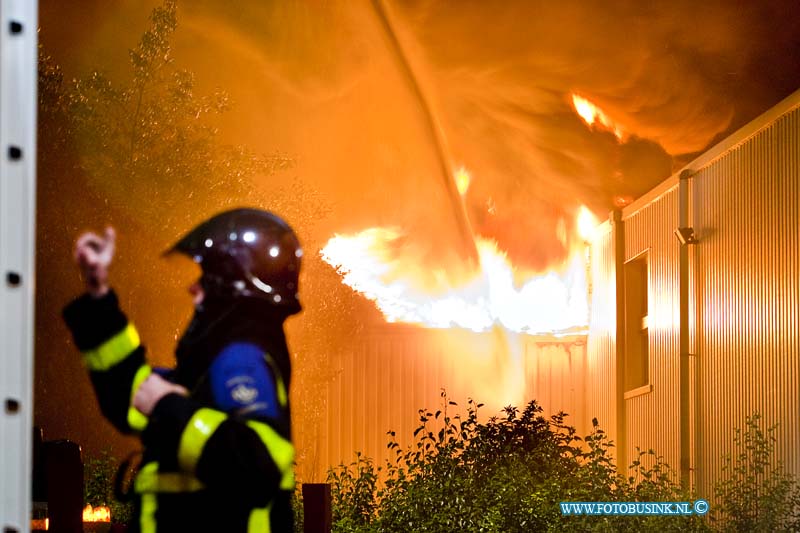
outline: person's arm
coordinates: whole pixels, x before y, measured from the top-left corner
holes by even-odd
[[[235,493],[254,507],[265,507],[280,489],[290,491],[294,488],[294,449],[288,434],[288,420],[283,420],[287,398],[286,391],[279,377],[271,372],[260,349],[250,343],[232,344],[217,357],[208,372],[215,400],[215,408],[203,407],[185,396],[168,393],[158,399],[151,412],[149,425],[143,435],[143,442],[160,457],[175,459],[181,470],[193,474],[207,486]]]
[[[146,417],[132,406],[133,394],[141,383],[151,374],[151,368],[145,363],[144,350],[136,330],[119,307],[117,296],[109,286],[108,271],[113,258],[115,245],[115,234],[113,228],[108,228],[103,236],[88,232],[78,238],[75,249],[74,258],[80,269],[86,292],[66,306],[62,314],[90,374],[102,413],[120,432],[131,433],[141,431],[147,423]]]
[[[143,430],[147,420],[131,406],[132,392],[152,371],[145,362],[144,350],[136,330],[119,308],[116,294],[110,289],[100,298],[85,294],[70,303],[63,311],[63,315],[88,371],[103,415],[122,433],[131,433]]]

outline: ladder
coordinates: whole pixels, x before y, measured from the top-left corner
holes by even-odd
[[[5,533],[29,532],[31,520],[31,469],[33,401],[33,360],[35,253],[37,70],[38,0],[1,0],[0,5],[0,277],[0,419],[0,532]]]

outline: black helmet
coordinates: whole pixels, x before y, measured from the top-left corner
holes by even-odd
[[[247,208],[239,208],[220,213],[200,224],[177,242],[165,254],[178,252],[188,256],[201,266],[203,274],[201,280],[204,290],[214,295],[229,298],[255,298],[284,309],[289,315],[301,310],[297,295],[302,253],[299,241],[290,226],[278,216],[263,210]]]

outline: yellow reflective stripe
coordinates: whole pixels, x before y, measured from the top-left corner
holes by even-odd
[[[139,494],[162,493],[172,493],[193,492],[201,490],[205,488],[202,482],[193,476],[180,472],[157,472],[157,463],[150,463],[146,466],[156,465],[156,468],[143,468],[138,474],[134,483],[134,491]]]
[[[87,350],[82,353],[84,362],[89,369],[95,371],[102,371],[107,370],[123,360],[131,353],[141,345],[138,333],[133,325],[129,323],[122,331],[116,334],[98,347],[92,350]]]
[[[217,428],[227,417],[226,413],[206,408],[200,408],[192,417],[189,421],[181,436],[178,451],[178,460],[179,464],[184,471],[190,472],[194,472],[198,461],[205,445],[207,441]]]
[[[248,533],[271,533],[270,520],[271,503],[266,507],[253,509],[250,514],[248,521]]]
[[[156,523],[155,516],[157,509],[157,497],[155,493],[147,493],[141,495],[140,524],[141,533],[156,533]],[[142,467],[137,477],[137,481],[143,475],[147,476],[157,472],[159,463],[151,462]]]
[[[138,369],[135,375],[132,383],[128,413],[127,417],[127,421],[130,428],[137,431],[143,431],[147,425],[148,421],[148,417],[133,407],[133,398],[139,387],[152,372],[151,366],[145,364]]]
[[[252,421],[247,421],[247,425],[256,432],[264,444],[272,458],[282,475],[280,488],[286,490],[293,490],[295,485],[293,465],[295,452],[293,444],[285,439],[269,426],[263,423]]]
[[[157,496],[154,494],[143,494],[141,497],[140,528],[141,533],[156,533],[156,524],[155,515],[157,508]]]
[[[273,358],[267,353],[265,353],[264,358],[272,370],[272,372],[276,380],[278,401],[282,407],[286,407],[288,403],[288,394],[280,372]]]
[[[288,403],[288,397],[286,389],[283,381],[279,374],[276,375],[277,384],[277,388],[278,398],[279,402],[282,407],[286,407]]]
[[[286,473],[285,471],[281,481],[280,488],[284,490],[294,491],[296,485],[294,469],[290,467],[290,468]]]

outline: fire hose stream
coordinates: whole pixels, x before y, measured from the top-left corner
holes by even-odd
[[[459,250],[462,257],[472,265],[477,266],[479,262],[479,258],[474,236],[465,208],[454,179],[453,167],[447,150],[443,131],[433,112],[429,101],[411,66],[395,31],[383,0],[372,0],[373,7],[386,33],[391,48],[421,110],[434,147],[445,189],[450,202],[457,228],[460,245]]]

